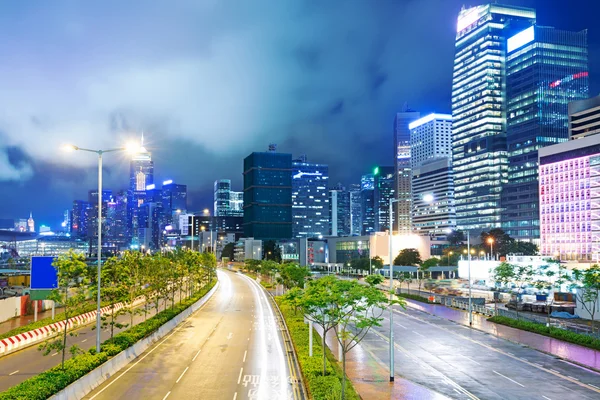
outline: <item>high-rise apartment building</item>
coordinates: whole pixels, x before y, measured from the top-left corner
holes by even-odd
[[[568,108],[569,118],[569,139],[573,140],[592,135],[600,135],[600,95],[589,99],[575,101],[569,104]],[[587,74],[581,72],[579,75],[575,74],[573,78],[577,77],[578,79],[587,78]]]
[[[273,150],[266,152],[254,152],[244,159],[244,233],[246,237],[251,237],[262,240],[290,239],[292,235],[292,159],[291,154],[277,153],[273,145]]]
[[[395,167],[391,166],[379,166],[374,169],[374,193],[375,215],[375,231],[378,232],[389,230],[390,224],[389,206],[390,200],[395,198],[395,186],[394,173]]]
[[[308,163],[306,157],[302,156],[292,162],[292,203],[293,237],[298,238],[313,238],[329,234],[330,229],[329,224],[329,204],[328,181],[328,166],[324,164],[320,164]]]
[[[407,234],[411,232],[411,203],[412,199],[411,190],[411,153],[410,130],[409,125],[420,118],[420,113],[409,109],[406,106],[404,111],[396,114],[394,121],[394,135],[395,187],[395,197],[398,201],[396,202],[394,220],[394,230],[402,234]]]
[[[427,235],[431,237],[446,237],[448,230],[452,230],[456,227],[452,165],[449,157],[441,157],[427,160],[420,163],[418,167],[413,170],[412,181],[413,205],[413,212],[412,219],[414,232],[421,235]]]
[[[369,235],[373,232],[375,232],[375,206],[374,183],[374,178],[373,174],[366,174],[361,177],[361,192],[360,190],[361,198],[361,235]]]
[[[350,236],[360,236],[362,231],[362,211],[361,188],[361,184],[351,184],[349,188],[350,208]]]
[[[457,228],[471,230],[472,234],[501,226],[501,191],[508,178],[508,157],[506,143],[506,101],[505,84],[506,38],[535,23],[536,14],[534,9],[494,4],[488,4],[461,10],[458,16],[452,91],[452,114],[453,120],[452,145]]]
[[[228,178],[214,181],[214,215],[218,217],[239,217],[243,216],[243,192],[235,192],[231,190],[231,182]]]
[[[351,236],[351,194],[341,183],[330,189],[329,194],[330,218],[330,236]]]
[[[146,187],[154,183],[154,165],[151,159],[151,153],[146,150],[143,146],[143,138],[140,151],[133,156],[130,163],[130,183],[128,193],[128,226],[132,239],[132,243],[139,245],[139,236],[138,231],[139,227],[138,218],[138,210],[145,201],[146,193]]]
[[[418,168],[424,161],[435,158],[451,158],[452,154],[452,116],[447,114],[438,114],[432,113],[409,124],[410,134],[411,170]]]
[[[539,216],[538,150],[543,147],[563,142],[568,140],[568,103],[588,98],[588,72],[587,31],[571,32],[547,27],[531,26],[507,39],[506,56],[506,95],[507,103],[506,124],[508,156],[508,182],[502,187],[502,228],[512,237],[520,240],[538,242],[540,237]]]

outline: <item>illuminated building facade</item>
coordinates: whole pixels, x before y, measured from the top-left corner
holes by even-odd
[[[350,208],[350,225],[351,229],[350,236],[358,236],[361,234],[362,226],[362,212],[361,189],[361,184],[351,184],[349,188]]]
[[[539,219],[538,150],[543,147],[567,141],[569,130],[568,106],[570,102],[588,98],[588,64],[587,31],[575,32],[564,31],[548,27],[531,26],[507,39],[506,72],[507,116],[508,181],[502,188],[502,228],[514,239],[539,243],[540,234]]]
[[[361,177],[361,189],[360,193],[361,199],[361,235],[368,235],[375,231],[375,209],[374,186],[374,178],[373,174],[368,174]]]
[[[434,158],[451,158],[452,154],[452,116],[447,114],[438,114],[432,113],[409,124],[410,134],[410,152],[411,170],[415,170],[425,161]]]
[[[411,191],[411,154],[410,131],[409,125],[420,118],[420,113],[405,107],[404,111],[396,114],[394,121],[394,129],[395,191],[395,197],[398,201],[395,203],[394,230],[402,234],[410,233],[411,229],[411,220],[410,222],[412,196]],[[364,229],[362,234],[369,234]]]
[[[351,210],[351,194],[342,184],[338,184],[334,188],[330,189],[329,194],[330,222],[330,236],[351,236],[351,219],[352,215]]]
[[[304,156],[292,162],[292,206],[293,238],[313,238],[328,235],[330,230],[329,220],[328,166],[324,164],[320,164],[308,163],[306,157]]]
[[[231,180],[227,179],[223,179],[214,181],[214,215],[218,217],[243,217],[243,192],[237,192],[231,191]]]
[[[248,238],[253,238],[261,240],[291,239],[292,235],[292,159],[291,154],[277,153],[273,145],[268,152],[254,152],[244,159],[244,235]]]
[[[71,236],[75,238],[83,238],[87,237],[88,225],[88,214],[90,214],[92,209],[90,203],[80,200],[74,200],[71,213],[71,229],[70,227]]]
[[[600,95],[589,99],[575,101],[569,104],[569,135],[571,140],[573,140],[592,135],[596,135],[600,134]],[[579,75],[583,75],[581,72]]]
[[[146,194],[146,187],[154,184],[154,165],[151,159],[151,153],[146,150],[143,146],[143,138],[142,143],[141,151],[133,156],[130,163],[130,183],[128,193],[128,226],[133,245],[139,245],[139,229],[140,225],[138,219],[138,213],[139,209],[145,200]]]
[[[544,256],[552,256],[565,260],[571,260],[583,262],[600,262],[600,142],[596,135],[586,137],[539,149],[540,234],[541,238],[540,253]]]
[[[452,146],[457,226],[459,230],[469,229],[473,234],[501,226],[501,191],[508,178],[508,163],[505,124],[506,119],[505,80],[506,39],[514,30],[535,24],[536,13],[533,9],[493,4],[489,4],[461,10],[458,16],[452,91]]]
[[[395,192],[394,188],[395,184],[394,173],[394,166],[377,166],[374,171],[374,193],[375,215],[375,231],[378,232],[389,231],[390,226],[389,203],[391,199],[395,198]]]

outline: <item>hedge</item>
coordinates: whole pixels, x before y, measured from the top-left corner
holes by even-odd
[[[428,298],[418,295],[408,294],[402,293],[398,293],[397,296],[400,297],[409,299],[420,302],[431,304],[434,304],[428,300]]]
[[[296,314],[292,307],[281,303],[281,298],[276,298],[286,322],[290,334],[297,354],[305,383],[311,399],[318,400],[336,400],[341,397],[342,377],[342,370],[330,350],[326,348],[327,363],[326,366],[326,375],[322,376],[322,354],[321,337],[315,332],[313,336],[313,357],[309,357],[309,326],[305,323],[301,313]],[[352,385],[351,381],[347,378],[346,383],[346,400],[359,400],[360,396],[356,392]]]
[[[146,320],[118,334],[102,343],[101,352],[96,354],[96,349],[92,348],[87,352],[66,360],[64,369],[59,365],[28,379],[0,394],[0,400],[44,400],[57,393],[119,353],[155,332],[161,326],[172,319],[201,298],[216,284],[214,279],[210,284],[202,288],[191,298],[184,300],[181,304],[176,303],[174,308],[165,310]]]
[[[513,319],[513,318],[502,316],[495,316],[488,319],[488,321],[507,326],[535,333],[560,340],[596,350],[600,350],[600,340],[591,336],[583,334],[579,334],[571,331],[554,327],[548,327],[544,324],[527,321]]]

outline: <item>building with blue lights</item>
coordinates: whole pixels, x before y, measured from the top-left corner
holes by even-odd
[[[360,193],[361,197],[361,235],[368,235],[375,231],[375,205],[374,182],[374,178],[373,174],[366,174],[361,177],[361,189]]]
[[[411,232],[411,205],[412,201],[411,188],[411,154],[410,131],[409,125],[420,118],[420,113],[405,107],[404,111],[396,114],[394,121],[394,132],[395,192],[395,198],[399,201],[395,202],[394,231],[403,234],[407,234]],[[368,232],[363,230],[362,234],[367,234]]]
[[[452,160],[454,175],[457,229],[471,231],[474,237],[478,232],[501,227],[501,190],[508,180],[508,155],[506,143],[506,92],[505,88],[506,70],[506,38],[536,22],[536,13],[534,9],[496,4],[489,4],[461,10],[458,15],[452,90]]]
[[[569,129],[568,103],[578,100],[587,99],[589,90],[587,35],[587,31],[573,32],[538,26],[531,26],[507,39],[506,72],[507,109],[506,122],[508,157],[508,180],[502,189],[502,227],[512,238],[539,243],[540,234],[539,217],[538,149],[544,147],[567,141]]]
[[[253,238],[263,240],[291,239],[292,235],[292,158],[291,154],[277,153],[274,146],[270,146],[270,152],[254,152],[244,159],[244,233],[247,238]]]
[[[144,202],[146,197],[146,187],[154,183],[154,164],[151,158],[151,153],[144,148],[142,143],[142,147],[140,152],[133,155],[130,164],[130,181],[128,193],[128,226],[132,240],[133,245],[140,245],[139,234],[139,229],[140,225],[138,219],[138,213],[139,209]]]
[[[340,183],[329,190],[329,204],[330,236],[351,236],[351,220],[352,216],[351,209],[351,193]]]
[[[328,166],[324,164],[308,163],[305,155],[292,162],[292,217],[293,225],[292,229],[294,238],[314,238],[327,235],[330,233],[328,177]]]
[[[382,232],[388,230],[390,226],[389,203],[391,199],[395,198],[395,191],[394,166],[379,166],[374,169],[374,193],[373,191],[375,210],[375,226],[374,228],[376,232]]]

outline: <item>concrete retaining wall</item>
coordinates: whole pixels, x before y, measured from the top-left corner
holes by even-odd
[[[169,333],[177,326],[206,303],[218,288],[219,282],[203,297],[174,318],[160,327],[158,331],[115,356],[102,365],[81,378],[50,398],[53,400],[64,400],[81,399],[90,392],[115,374],[129,363],[139,356],[151,346]]]

